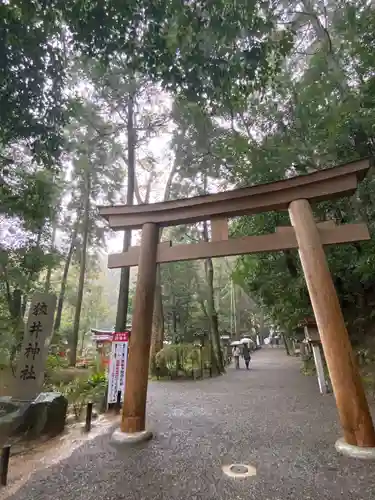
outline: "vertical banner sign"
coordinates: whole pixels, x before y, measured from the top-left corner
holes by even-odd
[[[121,392],[121,402],[124,401],[126,370],[128,351],[128,346],[129,336],[128,332],[114,332],[112,340],[112,348],[109,366],[108,383],[108,404],[116,403],[118,393]]]
[[[56,296],[52,294],[48,294],[36,292],[33,296],[31,301],[28,318],[26,325],[19,359],[17,367],[16,382],[13,394],[13,398],[23,401],[30,401],[35,399],[42,389],[44,378],[44,372],[46,359],[48,352],[48,346],[53,326],[54,315],[56,306]]]

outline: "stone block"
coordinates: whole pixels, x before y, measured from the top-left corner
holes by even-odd
[[[42,435],[54,436],[60,434],[64,430],[68,404],[67,400],[62,394],[55,392],[42,393],[33,401],[22,405],[11,399],[2,403],[5,415],[3,417],[0,411],[0,432],[4,431],[8,437],[24,435],[26,439],[36,438]]]
[[[0,445],[3,445],[8,439],[8,438],[14,434],[21,423],[22,423],[24,414],[27,409],[28,405],[27,403],[13,401],[11,397],[0,397]]]
[[[61,394],[57,392],[47,392],[45,393],[41,393],[31,404],[25,415],[24,425],[28,426],[28,434],[33,437],[37,437],[40,435],[44,435],[55,436],[64,431],[67,412],[68,402],[66,398]]]

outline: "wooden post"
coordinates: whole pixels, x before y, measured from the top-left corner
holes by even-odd
[[[132,330],[128,363],[127,367],[124,400],[121,427],[121,432],[133,433],[145,430],[145,422],[147,391],[149,370],[149,361],[151,338],[154,297],[156,278],[156,259],[158,239],[158,225],[151,223],[145,223],[142,229],[142,238],[139,259],[136,292],[133,313]]]
[[[211,240],[214,241],[223,241],[228,240],[229,235],[228,234],[229,231],[228,226],[228,220],[227,218],[223,218],[213,217],[211,220]]]
[[[90,402],[88,403],[87,404],[86,411],[85,430],[87,432],[91,431],[92,419],[93,404],[94,403]]]
[[[296,200],[289,205],[289,215],[295,231],[301,261],[325,356],[328,367],[345,440],[349,444],[364,447],[375,447],[375,432],[364,390],[352,349],[337,295],[328,266],[327,261],[310,205],[307,200]]]

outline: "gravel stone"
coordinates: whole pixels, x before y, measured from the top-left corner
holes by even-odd
[[[375,476],[373,463],[352,459],[339,455],[334,448],[336,439],[341,436],[333,395],[320,395],[315,377],[304,377],[300,372],[300,360],[288,356],[279,348],[265,348],[253,354],[250,371],[229,368],[226,375],[201,381],[152,382],[149,387],[148,408],[149,425],[155,433],[153,440],[121,449],[110,445],[111,434],[118,424],[106,434],[85,443],[66,460],[34,474],[14,495],[7,497],[12,500],[121,500],[302,500],[367,500],[375,497]],[[256,476],[239,480],[226,477],[221,467],[232,464],[251,464],[257,471]]]

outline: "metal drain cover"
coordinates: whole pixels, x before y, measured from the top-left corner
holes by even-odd
[[[248,473],[248,467],[247,467],[243,465],[232,465],[231,467],[230,465],[230,470],[232,473],[239,474],[244,474]]]
[[[254,476],[256,475],[256,468],[250,465],[238,464],[233,464],[229,465],[226,465],[222,467],[223,472],[228,476],[234,478],[244,478]]]

